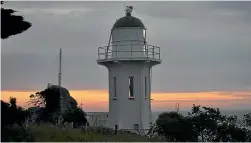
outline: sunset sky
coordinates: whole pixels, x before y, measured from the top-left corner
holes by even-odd
[[[176,103],[180,103],[180,109],[190,109],[193,104],[197,104],[228,109],[251,109],[251,2],[135,2],[127,1],[126,4],[135,6],[132,15],[141,19],[147,29],[147,40],[149,44],[159,46],[161,51],[162,64],[153,68],[152,95],[152,105],[153,111],[173,110]],[[58,56],[59,48],[63,48],[62,86],[68,89],[70,93],[79,103],[83,103],[84,111],[108,111],[108,73],[107,68],[97,65],[97,48],[108,43],[110,31],[116,20],[124,15],[124,2],[52,2],[40,1],[13,2],[9,1],[4,3],[3,7],[16,9],[28,21],[32,22],[32,27],[23,33],[1,41],[1,81],[2,99],[6,101],[10,96],[17,97],[18,104],[27,107],[27,102],[30,94],[44,89],[48,83],[57,84],[58,62]]]
[[[193,104],[199,105],[203,105],[213,107],[219,107],[224,110],[229,109],[250,109],[250,103],[251,101],[250,92],[229,92],[231,93],[223,92],[202,92],[200,93],[152,93],[152,97],[154,100],[152,101],[153,111],[175,110],[175,104],[180,103],[180,110],[190,110]],[[71,96],[78,101],[80,106],[82,101],[82,107],[87,111],[93,112],[100,111],[108,111],[108,95],[107,91],[103,90],[84,90],[80,91],[70,91]],[[29,99],[29,95],[36,92],[14,91],[3,91],[2,94],[2,100],[8,101],[10,96],[16,96],[18,99],[18,104],[23,106],[26,108],[30,106],[26,103]]]

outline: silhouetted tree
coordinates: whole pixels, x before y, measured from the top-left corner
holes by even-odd
[[[191,114],[190,112],[189,114],[189,118],[193,125],[193,129],[201,139],[203,142],[205,141],[209,141],[213,140],[211,139],[216,132],[218,126],[218,122],[219,123],[223,121],[225,117],[222,116],[219,110],[220,109],[215,109],[206,107],[202,107],[198,106],[193,105]],[[202,110],[203,109],[205,110]]]
[[[1,8],[1,38],[4,39],[8,38],[10,36],[14,35],[19,34],[27,30],[31,27],[31,23],[24,20],[23,16],[13,15],[16,11],[9,9]],[[1,6],[3,3],[3,1],[1,1]]]
[[[31,104],[35,106],[38,106],[45,107],[45,110],[49,112],[53,112],[59,108],[60,106],[60,91],[56,88],[48,88],[40,92],[38,92],[34,95],[35,94],[30,95],[30,99],[29,104]]]
[[[7,103],[1,100],[1,104],[2,118],[2,127],[9,126],[10,126],[15,123],[16,123],[21,126],[22,126],[22,124],[25,120],[25,118],[29,116],[29,113],[24,109],[23,108],[16,105],[16,98],[10,97],[10,99],[9,103]]]
[[[56,123],[55,119],[56,120],[61,116],[63,116],[64,121],[73,122],[76,124],[84,124],[87,122],[85,112],[81,109],[77,107],[77,103],[74,99],[74,102],[71,102],[71,108],[67,110],[65,114],[63,115],[61,115],[60,106],[60,96],[61,89],[59,88],[48,88],[40,92],[37,92],[34,96],[34,94],[30,96],[30,104],[37,106],[43,107],[41,110],[39,117],[40,120],[48,122]]]
[[[12,97],[10,97],[10,101],[9,102],[11,107],[16,109],[17,107],[16,102],[16,98]]]
[[[73,123],[77,126],[85,125],[87,123],[86,114],[83,110],[78,107],[76,109],[68,110],[66,112],[63,116],[64,122],[75,122]]]
[[[226,115],[222,115],[219,109],[220,108],[213,109],[215,108],[197,106],[193,105],[191,114],[190,112],[188,117],[192,122],[193,126],[193,130],[197,132],[198,136],[199,137],[200,137],[202,141],[211,142],[226,142],[230,141],[233,142],[235,141],[240,142],[247,141],[248,137],[249,131],[240,125],[238,122],[237,116],[233,116],[227,117]]]
[[[167,112],[160,114],[156,122],[157,131],[159,135],[164,136],[167,140],[168,141],[179,141],[177,142],[184,141],[197,141],[196,135],[194,131],[193,133],[192,126],[192,124],[186,118],[180,114],[176,112]]]
[[[248,138],[247,142],[251,142],[251,113],[247,113],[249,114],[245,114],[243,119],[244,125],[245,126],[248,128],[248,134],[249,138]]]
[[[163,113],[159,116],[157,120],[155,129],[158,134],[166,137],[167,141],[192,141],[215,142],[243,142],[250,141],[251,131],[245,127],[250,123],[250,118],[249,114],[245,115],[244,121],[247,125],[243,126],[239,122],[236,115],[228,117],[226,115],[222,115],[218,108],[214,109],[215,108],[197,106],[193,105],[191,114],[190,112],[187,117],[184,117],[175,112],[167,113]]]
[[[25,120],[29,115],[29,113],[24,109],[23,108],[16,105],[16,98],[11,97],[9,103],[7,103],[1,100],[1,137],[2,135],[1,141],[9,141],[10,137],[11,139],[11,141],[20,141],[20,138],[13,136],[13,134],[20,133],[20,131],[16,132],[13,128],[12,130],[12,125],[15,124],[19,125],[20,128],[21,126],[22,133],[25,133],[22,135],[26,135],[26,131],[24,127],[23,128],[23,124]]]
[[[40,115],[39,116],[40,119],[47,122],[54,122],[53,119],[53,115],[56,111],[60,109],[60,91],[56,88],[48,88],[44,90],[36,93],[34,96],[34,94],[30,95],[30,99],[29,104],[31,104],[35,106],[38,106],[43,107]]]
[[[9,110],[10,104],[5,102],[1,100],[1,126],[3,130],[3,127],[7,126],[12,124],[12,122],[9,118],[8,120],[9,113],[10,114]]]
[[[249,114],[245,114],[244,117],[244,121],[245,125],[251,128],[251,113],[247,113]]]

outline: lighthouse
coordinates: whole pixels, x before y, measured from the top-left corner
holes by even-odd
[[[117,20],[113,26],[111,30],[110,38],[107,46],[101,47],[98,48],[98,58],[97,63],[104,66],[108,69],[109,75],[109,102],[108,125],[110,128],[117,129],[131,129],[140,130],[149,129],[149,125],[152,119],[151,112],[151,70],[153,66],[161,63],[160,54],[160,49],[159,47],[148,44],[146,40],[146,28],[140,19],[137,18],[131,15],[133,8],[132,6],[127,6],[126,15]]]

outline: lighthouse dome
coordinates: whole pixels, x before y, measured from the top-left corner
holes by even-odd
[[[125,16],[117,20],[113,26],[113,28],[117,28],[132,27],[137,27],[141,28],[146,29],[144,25],[141,21],[141,20],[137,18],[130,15],[126,15],[128,16]]]

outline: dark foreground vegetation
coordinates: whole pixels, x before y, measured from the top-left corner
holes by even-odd
[[[45,134],[50,131],[49,126],[60,127],[66,126],[64,124],[74,123],[72,128],[80,128],[87,125],[86,113],[76,105],[78,104],[72,99],[73,103],[70,103],[71,106],[67,108],[62,113],[60,102],[59,103],[60,97],[60,88],[48,88],[43,91],[39,92],[38,91],[35,95],[31,95],[29,103],[33,106],[28,109],[25,109],[16,105],[16,98],[10,98],[9,103],[1,101],[1,111],[2,115],[1,116],[2,120],[1,127],[2,132],[1,133],[1,141],[37,141],[38,137],[36,133],[30,131],[40,131],[41,135]],[[41,131],[43,129],[46,129],[42,134]],[[44,127],[45,123],[48,127]],[[43,139],[47,139],[46,137]],[[60,132],[60,130],[57,131]]]
[[[41,124],[38,126],[29,126],[26,130],[26,132],[22,132],[24,131],[18,126],[12,127],[10,132],[14,135],[9,136],[8,140],[5,141],[13,141],[15,142],[20,141],[29,142],[27,141],[46,142],[98,142],[129,142],[133,141],[138,142],[164,141],[155,137],[156,138],[149,138],[146,136],[140,136],[135,134],[125,133],[120,133],[117,135],[113,134],[115,133],[110,131],[109,132],[105,132],[105,131],[101,132],[101,129],[99,129],[89,128],[88,130],[74,129],[68,129],[50,126],[47,124]]]
[[[171,141],[184,142],[182,141],[196,142],[200,141],[201,142],[251,142],[251,113],[244,115],[243,120],[239,120],[235,115],[227,117],[227,116],[221,114],[220,110],[217,107],[217,109],[206,107],[197,106],[193,105],[191,113],[190,113],[185,117],[180,114],[176,112],[169,112],[160,114],[156,122],[152,125],[151,129],[152,135],[162,136],[165,137],[166,141]]]
[[[41,120],[49,118],[38,118],[42,121],[32,124],[26,127],[25,121],[30,115],[30,111],[16,105],[16,99],[11,97],[9,103],[1,101],[2,119],[2,124],[1,141],[14,141],[12,142],[22,141],[26,142],[31,141],[44,141],[48,142],[59,141],[136,141],[140,141],[144,142],[153,141],[175,141],[179,142],[186,141],[198,142],[196,141],[209,142],[251,142],[251,113],[244,115],[243,120],[239,120],[236,116],[232,116],[228,117],[224,115],[217,109],[197,106],[193,105],[191,113],[186,117],[176,112],[168,112],[160,114],[155,124],[152,124],[150,129],[148,135],[142,136],[130,133],[121,132],[117,135],[114,134],[114,130],[105,128],[95,128],[89,127],[84,129],[79,126],[86,124],[86,120],[84,112],[78,108],[71,112],[66,112],[68,113],[65,117],[66,121],[73,121],[79,123],[77,127],[71,128],[64,128],[55,124],[57,123],[43,121]],[[78,117],[85,118],[81,124]]]
[[[125,132],[121,132],[115,135],[115,131],[111,129],[107,128],[100,128],[102,127],[96,128],[82,125],[87,125],[86,115],[81,109],[77,108],[67,112],[63,117],[63,123],[71,121],[78,124],[72,128],[67,128],[61,124],[57,124],[57,121],[53,121],[52,117],[46,106],[39,112],[40,116],[35,122],[35,124],[31,124],[27,125],[27,119],[32,115],[32,109],[25,109],[16,105],[16,98],[10,98],[9,104],[1,100],[2,120],[2,124],[1,141],[8,142],[34,142],[32,141],[41,142],[54,142],[63,141],[61,142],[69,141],[73,142],[86,141],[138,141],[142,142],[153,141],[162,141],[156,137],[150,138],[146,136],[142,136],[131,133]]]

